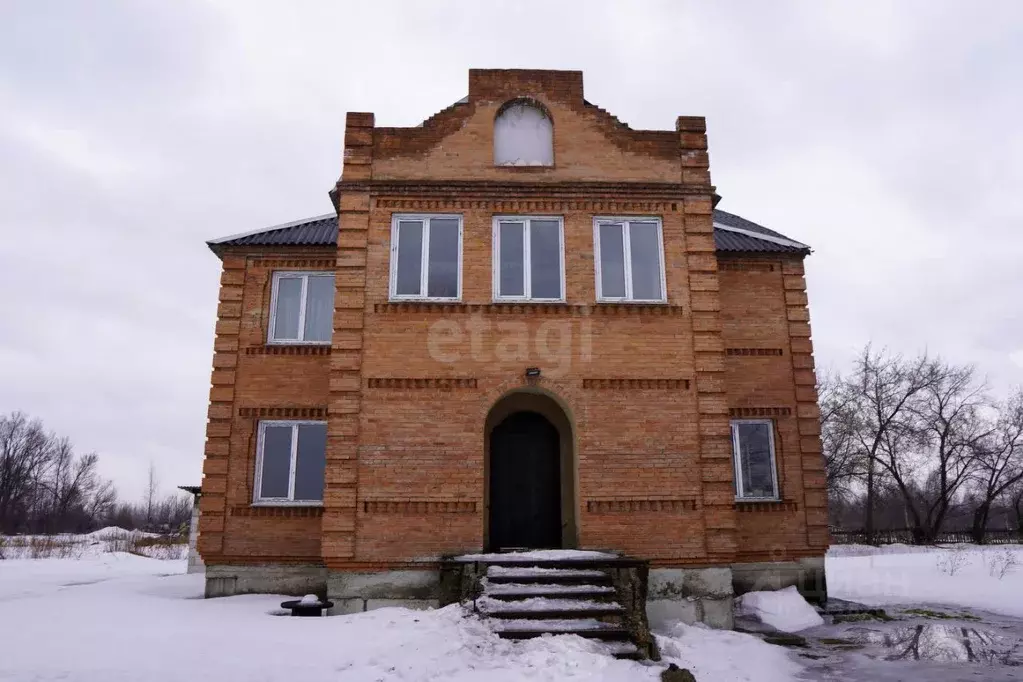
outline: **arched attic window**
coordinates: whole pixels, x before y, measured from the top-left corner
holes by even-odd
[[[494,125],[494,165],[515,166],[552,166],[554,162],[553,153],[553,123],[546,111],[537,104],[524,100],[516,100],[506,104],[497,115]]]

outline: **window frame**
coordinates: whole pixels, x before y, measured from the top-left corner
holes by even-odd
[[[463,267],[463,242],[464,222],[462,214],[424,214],[392,213],[390,250],[389,301],[409,301],[462,302]],[[457,295],[453,297],[432,297],[427,295],[429,270],[429,237],[431,220],[436,219],[454,219],[458,221],[457,289]],[[414,295],[407,294],[397,295],[398,255],[398,229],[400,221],[421,221],[423,225],[423,245],[421,255],[420,294]]]
[[[333,320],[331,320],[331,338],[326,340],[284,339],[276,339],[274,335],[278,304],[279,284],[281,279],[302,278],[302,284],[298,325],[298,329],[301,336],[305,336],[305,319],[307,307],[308,281],[310,276],[330,276],[334,281],[333,289],[336,293],[336,275],[335,271],[311,270],[282,270],[273,272],[272,280],[269,319],[267,333],[267,345],[319,345],[328,346],[332,344],[333,326]],[[334,306],[333,300],[330,306],[333,312]]]
[[[302,425],[323,425],[326,429],[328,421],[320,420],[260,420],[257,429],[257,445],[252,502],[252,506],[305,506],[316,507],[323,506],[323,500],[294,500],[294,493],[296,477],[298,444],[298,427]],[[261,493],[266,427],[290,426],[292,430],[289,475],[289,498],[271,497],[263,497]],[[324,475],[324,491],[326,488],[326,469]]]
[[[565,233],[563,216],[547,215],[495,215],[492,221],[492,301],[497,302],[526,302],[549,303],[565,303],[566,297],[565,246],[564,239]],[[532,282],[530,245],[532,224],[533,220],[557,221],[559,231],[559,244],[560,284],[561,296],[557,298],[540,298],[531,296]],[[524,224],[523,245],[523,296],[500,295],[500,226],[502,222],[507,223],[517,222]]]
[[[730,421],[730,426],[733,454],[733,462],[735,489],[735,502],[756,502],[761,501],[778,502],[781,498],[777,459],[777,452],[774,420],[768,419],[734,419]],[[766,497],[755,497],[743,496],[742,462],[741,464],[742,452],[740,445],[738,426],[742,424],[764,424],[768,426],[770,449],[772,479],[774,495]]]
[[[596,301],[601,302],[635,304],[667,304],[666,269],[662,219],[657,216],[595,216],[593,220],[593,234]],[[632,266],[630,233],[633,222],[652,222],[656,224],[657,229],[661,297],[657,299],[637,299],[632,296]],[[622,224],[625,291],[625,297],[611,297],[603,295],[601,278],[600,227],[607,224]]]

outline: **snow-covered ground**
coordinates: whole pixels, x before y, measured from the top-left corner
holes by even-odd
[[[518,642],[499,639],[488,624],[453,607],[427,612],[393,609],[319,619],[279,618],[281,596],[254,595],[202,600],[203,576],[184,574],[185,562],[106,551],[110,546],[93,538],[79,559],[10,559],[0,561],[0,680],[24,682],[55,680],[118,682],[143,679],[158,682],[177,680],[269,682],[277,680],[380,682],[441,681],[600,680],[605,682],[655,680],[669,661],[692,670],[700,682],[756,680],[770,682],[843,676],[847,679],[1002,679],[977,662],[884,660],[870,657],[882,647],[870,639],[879,636],[869,623],[818,626],[803,632],[811,642],[811,649],[790,649],[766,643],[754,635],[677,624],[657,637],[665,660],[659,664],[620,661],[608,656],[603,645],[570,635]],[[1023,613],[1023,547],[1007,550],[1021,565],[1000,578],[996,575],[1006,547],[946,549],[837,547],[828,557],[828,577],[831,595],[873,604],[901,605],[889,611],[902,620],[880,624],[885,640],[903,636],[952,656],[962,645],[958,624],[933,619],[925,609],[915,617],[905,611],[913,605],[945,604],[974,611],[966,625],[977,629],[976,642],[992,635],[1016,636]],[[828,640],[839,636],[868,647],[860,651],[837,643],[825,659],[800,658],[800,654],[820,652]],[[956,557],[954,574],[949,576],[950,556]],[[996,646],[1012,645],[1003,637]],[[1006,615],[985,616],[982,610]]]
[[[829,595],[873,605],[925,603],[977,608],[1023,619],[1023,546],[993,546],[956,545],[938,548],[895,545],[876,548],[856,545],[832,547],[828,554],[826,565]]]
[[[354,615],[317,619],[277,617],[282,596],[252,595],[202,600],[203,575],[184,575],[186,562],[161,560],[121,553],[98,553],[78,559],[0,560],[0,611],[4,633],[0,639],[0,680],[23,682],[58,680],[93,682],[247,681],[360,682],[578,680],[613,682],[656,680],[669,661],[692,670],[701,682],[786,682],[802,670],[788,650],[766,644],[754,636],[679,625],[658,640],[666,658],[660,665],[616,660],[600,644],[569,635],[516,642],[499,639],[486,622],[466,615],[458,605],[428,612],[391,608]]]

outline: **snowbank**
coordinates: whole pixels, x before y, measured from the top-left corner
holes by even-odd
[[[561,682],[565,680],[598,680],[602,682],[655,682],[670,661],[693,671],[701,682],[788,682],[801,670],[783,648],[770,646],[751,636],[679,625],[658,638],[666,659],[660,665],[613,659],[613,646],[567,634],[518,642],[500,639],[489,623],[455,606],[425,612],[396,608],[319,619],[278,617],[281,595],[249,595],[203,600],[203,575],[183,575],[186,561],[161,561],[132,555],[108,554],[83,560],[0,560],[0,598],[5,622],[18,624],[5,630],[0,661],[0,680],[149,682],[221,682],[228,680],[351,682]]]
[[[901,546],[897,552],[885,546],[877,548],[858,546],[859,555],[846,553],[835,547],[830,550],[826,562],[829,595],[872,605],[930,603],[981,609],[1023,618],[1023,547],[1016,545],[986,546],[956,545],[945,547],[915,547]],[[1015,563],[1000,577],[998,567],[1007,560]],[[956,563],[954,574],[950,574],[949,563]]]
[[[802,669],[785,648],[768,644],[754,636],[736,632],[710,629],[700,625],[686,625],[679,622],[666,632],[657,636],[657,641],[665,662],[674,662],[681,667],[688,668],[699,682],[784,682],[797,679]]]
[[[739,597],[736,602],[736,614],[755,617],[761,622],[783,632],[795,632],[823,624],[823,619],[817,612],[799,593],[794,585],[781,590],[773,591],[750,592]]]

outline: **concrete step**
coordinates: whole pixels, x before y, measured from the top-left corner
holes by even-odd
[[[554,635],[573,634],[581,637],[606,641],[618,641],[625,642],[631,640],[628,630],[620,627],[612,626],[582,629],[573,627],[561,628],[554,626],[540,627],[529,629],[525,628],[505,629],[498,630],[498,636],[504,639],[520,640],[540,637],[546,634]],[[543,621],[534,621],[539,624]]]
[[[613,587],[607,586],[579,585],[557,585],[541,584],[531,585],[506,584],[498,586],[490,586],[484,593],[486,597],[497,600],[506,601],[516,601],[538,597],[552,599],[573,599],[591,601],[604,601],[613,600],[616,595]],[[578,587],[587,589],[573,589]]]
[[[491,567],[487,574],[487,582],[494,584],[505,584],[509,583],[526,584],[557,584],[561,585],[570,584],[607,586],[611,584],[610,575],[604,571],[588,569],[552,569],[531,567],[513,568]]]
[[[538,610],[529,609],[519,610],[499,610],[482,612],[489,617],[499,619],[524,619],[551,620],[621,616],[625,613],[621,606],[609,606],[601,608],[573,609],[569,608]]]

